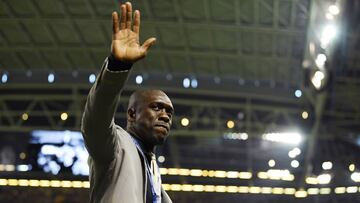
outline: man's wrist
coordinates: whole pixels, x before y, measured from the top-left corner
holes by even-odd
[[[114,55],[111,53],[108,57],[108,64],[107,66],[108,70],[113,71],[125,71],[130,70],[133,64],[132,62],[127,62],[115,59]]]

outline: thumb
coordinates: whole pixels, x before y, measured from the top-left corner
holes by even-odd
[[[144,42],[142,46],[141,46],[144,51],[147,52],[148,49],[156,42],[156,38],[150,38],[148,39]]]

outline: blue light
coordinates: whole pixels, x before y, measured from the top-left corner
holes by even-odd
[[[50,161],[48,165],[49,168],[51,173],[55,175],[57,175],[59,172],[61,168],[61,166],[57,163],[54,161]]]
[[[69,138],[65,138],[65,137],[70,136],[70,143],[73,143],[74,140],[81,140],[81,143],[83,143],[83,138],[81,132],[75,131],[59,131],[41,130],[35,130],[31,132],[31,136],[30,143],[39,144],[49,144],[47,143],[56,144],[62,144]]]
[[[32,167],[31,165],[17,165],[16,169],[17,167],[17,171],[29,171],[33,168]]]
[[[4,83],[6,83],[8,80],[8,75],[5,73],[4,73],[1,78],[1,82]]]
[[[197,88],[198,84],[198,81],[196,79],[192,79],[191,82],[191,87],[193,88]]]
[[[89,78],[89,82],[92,84],[95,82],[96,78],[95,74],[90,74]]]
[[[143,81],[143,77],[141,75],[137,75],[135,79],[136,84],[141,84]]]
[[[300,98],[302,95],[302,91],[300,90],[296,90],[295,92],[295,96],[298,98]]]
[[[48,81],[49,83],[53,83],[55,79],[55,77],[53,73],[50,73],[48,76]]]
[[[185,78],[183,81],[183,84],[184,88],[189,88],[190,86],[190,79],[189,78]]]
[[[72,173],[75,175],[89,175],[89,168],[87,164],[88,156],[89,156],[84,145],[84,143],[81,132],[75,131],[46,131],[39,130],[31,132],[32,136],[30,143],[37,144],[42,144],[38,157],[37,162],[45,172],[50,172],[53,174],[58,174],[61,170],[61,166],[66,168],[71,167]]]
[[[42,166],[46,164],[47,160],[45,157],[41,155],[41,156],[38,157],[37,162],[38,164]]]

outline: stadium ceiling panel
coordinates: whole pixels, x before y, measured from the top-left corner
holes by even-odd
[[[308,80],[304,74],[303,64],[307,51],[311,4],[320,2],[319,16],[333,1],[287,0],[238,0],[226,1],[204,0],[199,1],[159,0],[155,1],[137,0],[132,2],[135,8],[142,11],[141,41],[150,36],[157,37],[157,42],[145,60],[136,64],[132,76],[142,75],[145,87],[169,88],[176,93],[183,93],[183,78],[196,79],[199,87],[192,90],[197,94],[206,94],[210,89],[214,95],[218,92],[250,93],[266,96],[278,92],[283,92],[288,100],[294,98],[294,90],[303,88],[304,81]],[[6,74],[6,84],[2,84],[1,89],[12,86],[15,92],[18,87],[46,88],[46,85],[34,85],[33,83],[46,83],[48,73],[53,73],[56,78],[51,88],[65,84],[75,84],[81,81],[86,88],[88,75],[97,72],[104,58],[108,55],[111,37],[111,12],[117,8],[119,2],[90,0],[56,1],[33,0],[24,2],[17,0],[2,0],[1,4],[0,17],[0,56],[1,74]],[[331,91],[328,95],[324,116],[326,123],[337,128],[338,132],[349,131],[348,126],[353,129],[352,133],[358,133],[359,120],[358,67],[358,28],[357,17],[360,9],[358,1],[347,1],[341,14],[340,23],[343,31],[329,63],[331,70]],[[314,99],[304,93],[303,99],[299,99],[297,109],[301,115],[301,109],[311,111]],[[348,118],[349,122],[339,121],[344,118]],[[3,107],[4,111],[12,111],[12,109]],[[3,106],[8,102],[3,100]],[[13,93],[5,98],[12,97]]]

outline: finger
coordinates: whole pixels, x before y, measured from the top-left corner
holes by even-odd
[[[140,12],[137,10],[135,10],[134,15],[134,20],[133,31],[138,34],[139,34],[140,30]]]
[[[126,27],[126,5],[124,4],[122,5],[121,6],[121,14],[120,25],[120,29],[125,29]]]
[[[146,53],[148,49],[156,42],[156,38],[150,38],[146,40],[141,47],[143,48]]]
[[[132,6],[130,2],[126,2],[126,9],[127,7],[126,12],[126,29],[131,29],[132,15]]]
[[[117,33],[118,31],[119,33],[119,21],[117,12],[114,11],[112,14],[113,28],[113,34]]]

